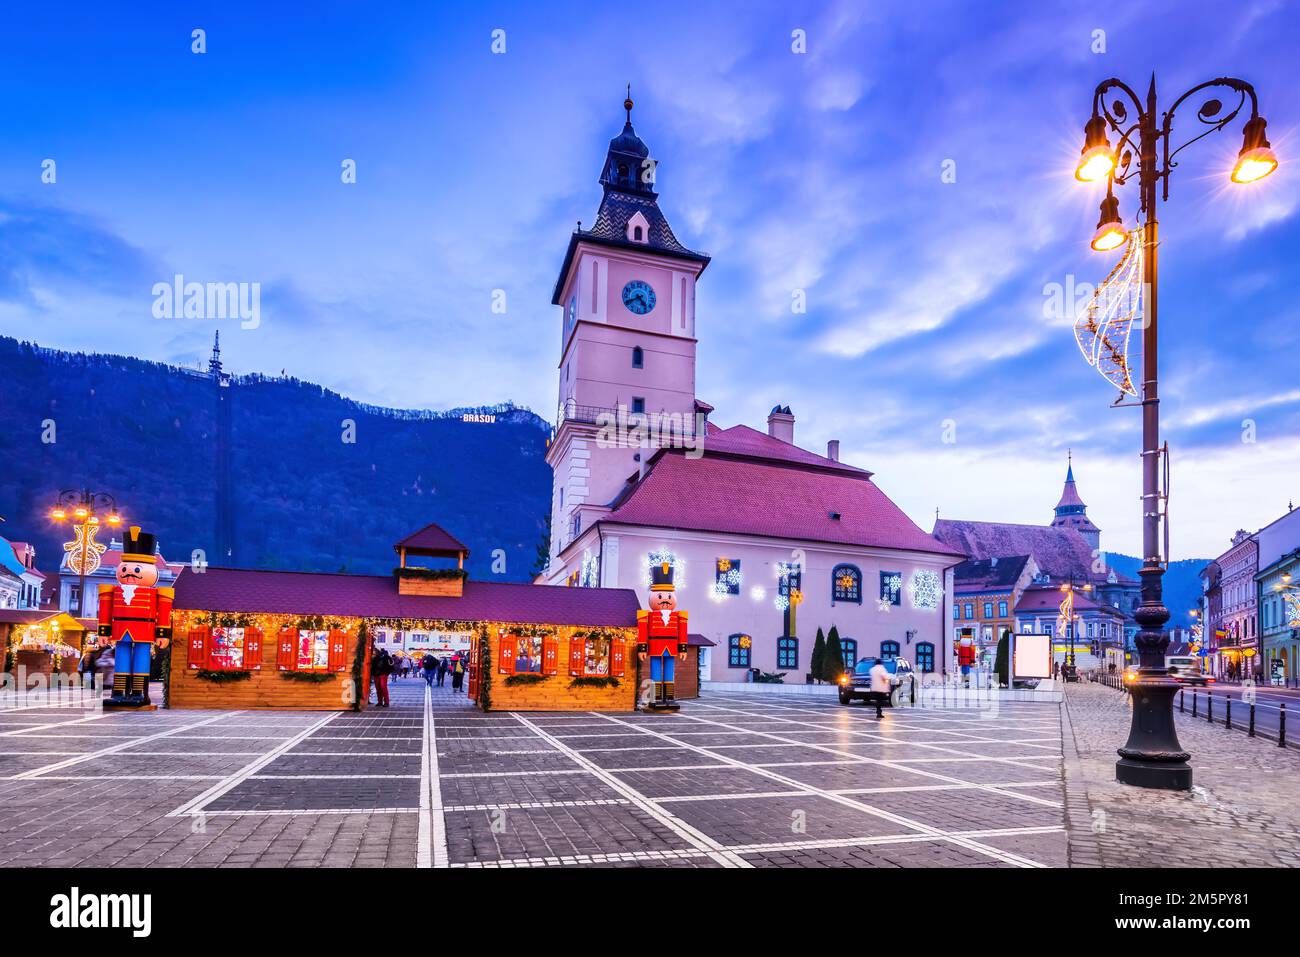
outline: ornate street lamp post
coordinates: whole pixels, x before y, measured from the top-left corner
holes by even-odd
[[[1236,183],[1251,183],[1268,176],[1278,164],[1267,139],[1254,88],[1238,78],[1219,77],[1188,89],[1162,114],[1158,114],[1154,74],[1144,101],[1120,79],[1109,78],[1097,86],[1076,177],[1085,182],[1107,182],[1107,191],[1092,248],[1098,251],[1116,250],[1129,241],[1142,243],[1143,297],[1141,399],[1142,416],[1143,532],[1143,565],[1140,571],[1142,601],[1134,615],[1140,627],[1135,639],[1139,654],[1139,674],[1131,686],[1133,710],[1129,740],[1117,753],[1116,780],[1139,787],[1188,790],[1192,784],[1192,770],[1177,738],[1173,715],[1173,698],[1180,685],[1166,673],[1165,656],[1169,641],[1164,627],[1170,616],[1161,596],[1166,547],[1162,552],[1160,538],[1162,489],[1160,480],[1161,450],[1159,438],[1157,304],[1158,199],[1168,200],[1169,180],[1178,153],[1192,143],[1227,126],[1249,106],[1243,145],[1230,178]],[[1195,118],[1206,128],[1177,147],[1171,147],[1171,130],[1179,107],[1190,98],[1204,96]],[[1137,178],[1141,224],[1131,235],[1124,229],[1113,187]],[[1238,97],[1226,112],[1221,90]],[[1119,136],[1114,150],[1109,146],[1108,131]]]
[[[77,617],[85,618],[86,577],[99,568],[105,545],[94,540],[101,523],[100,511],[106,512],[102,520],[112,528],[118,527],[122,520],[112,495],[87,489],[69,489],[60,492],[50,512],[50,518],[59,524],[71,518],[74,537],[71,542],[65,543],[64,548],[68,553],[69,568],[79,575]]]

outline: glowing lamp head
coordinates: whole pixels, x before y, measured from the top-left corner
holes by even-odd
[[[62,508],[55,508],[51,510],[50,516],[54,521],[62,521],[66,519],[66,511]]]
[[[108,523],[112,526],[116,526],[120,524],[122,520],[120,515],[115,512],[108,514],[107,519]]]
[[[75,517],[80,520],[84,520],[88,515],[89,513],[87,508],[83,506],[78,506],[74,511]]]
[[[1109,144],[1106,134],[1106,120],[1100,116],[1093,116],[1085,126],[1085,142],[1075,174],[1078,180],[1084,182],[1098,182],[1107,178],[1116,167],[1116,156]]]
[[[1128,234],[1123,225],[1118,208],[1118,199],[1111,193],[1101,202],[1101,213],[1096,231],[1091,242],[1091,249],[1100,252],[1112,251],[1124,245],[1128,239]]]
[[[1231,179],[1234,183],[1245,184],[1256,182],[1271,174],[1277,167],[1278,161],[1265,135],[1266,121],[1261,117],[1254,117],[1245,125],[1243,146],[1231,175]]]

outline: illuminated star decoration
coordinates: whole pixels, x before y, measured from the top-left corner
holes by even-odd
[[[1141,228],[1132,231],[1123,257],[1093,294],[1085,313],[1075,319],[1074,330],[1075,338],[1086,361],[1124,394],[1138,396],[1131,377],[1129,353],[1130,334],[1135,321],[1140,321],[1143,314],[1143,245]]]
[[[1300,593],[1291,592],[1283,593],[1283,598],[1289,612],[1289,616],[1288,627],[1295,628],[1300,628]]]
[[[79,575],[90,575],[101,566],[101,555],[106,551],[106,546],[94,540],[99,528],[98,524],[84,523],[75,526],[74,540],[63,545],[64,549],[68,553],[68,564],[71,571]]]
[[[938,609],[942,588],[938,573],[929,569],[919,569],[913,574],[909,583],[912,605],[915,609],[928,610]]]

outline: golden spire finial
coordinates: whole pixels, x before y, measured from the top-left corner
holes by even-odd
[[[634,104],[631,98],[630,87],[630,81],[627,85],[627,95],[623,105],[627,113],[627,122],[630,123],[630,114]]]

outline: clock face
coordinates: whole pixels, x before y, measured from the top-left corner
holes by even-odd
[[[653,310],[656,302],[656,296],[652,287],[647,283],[641,280],[634,280],[627,283],[624,287],[621,295],[623,303],[628,310],[637,315],[644,315]]]

